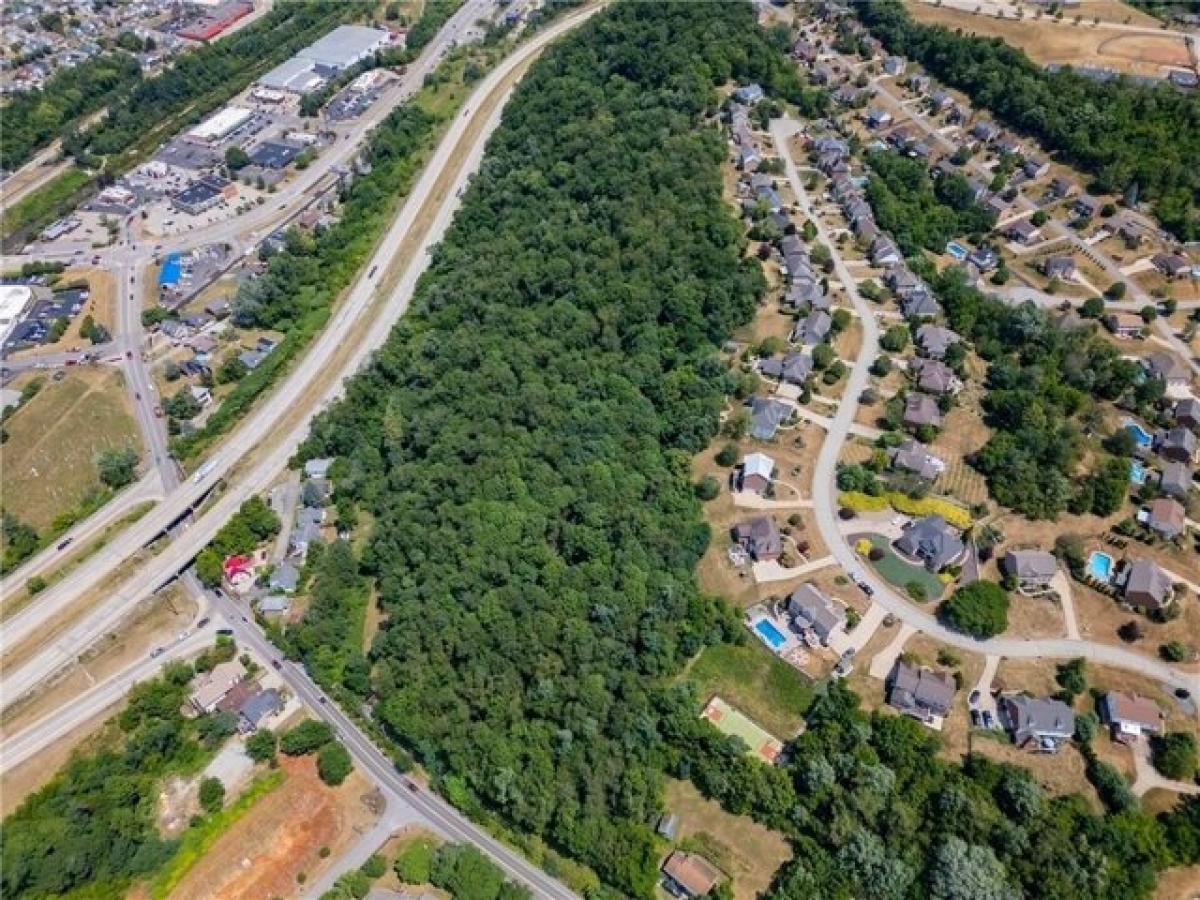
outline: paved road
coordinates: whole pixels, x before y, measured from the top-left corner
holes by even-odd
[[[52,645],[21,668],[5,672],[3,703],[11,703],[64,665],[127,616],[136,603],[172,579],[206,545],[246,498],[265,489],[308,434],[308,416],[282,434],[279,424],[300,409],[315,413],[341,394],[343,378],[355,372],[386,339],[390,327],[407,308],[417,280],[429,263],[429,252],[445,232],[458,205],[458,194],[481,162],[487,138],[498,125],[504,103],[496,103],[481,128],[468,136],[481,114],[481,103],[495,94],[510,74],[535,56],[544,46],[594,13],[597,6],[560,21],[520,47],[478,87],[455,120],[346,300],[287,380],[243,424],[208,461],[209,473],[199,484],[193,478],[180,484],[162,503],[11,619],[0,633],[0,653],[43,631],[48,617],[65,610],[121,564],[125,558],[187,512],[215,481],[222,477],[254,450],[254,462],[230,481],[218,501],[145,566],[55,637]],[[367,314],[373,324],[368,336],[358,342],[340,368],[342,376],[322,395],[311,385],[330,371],[347,337]],[[378,304],[374,273],[386,270],[403,242],[416,235],[418,248],[403,260],[404,267],[396,288]],[[417,233],[417,219],[431,202],[436,212],[427,230]],[[443,193],[438,183],[452,160],[458,167]],[[272,446],[264,447],[264,435],[276,440]]]
[[[1135,671],[1163,683],[1200,693],[1200,675],[1183,673],[1158,660],[1118,646],[1067,638],[1030,640],[1000,637],[981,641],[946,628],[935,617],[914,606],[860,561],[842,534],[837,516],[836,467],[840,451],[854,420],[860,394],[869,382],[869,366],[878,354],[879,329],[871,308],[858,292],[835,244],[813,209],[788,145],[788,138],[801,128],[796,120],[778,119],[771,122],[771,134],[785,165],[785,171],[803,213],[816,225],[820,239],[831,249],[837,275],[842,280],[864,327],[860,354],[852,365],[843,397],[819,452],[813,475],[813,499],[815,516],[823,541],[845,570],[872,587],[874,600],[893,615],[945,644],[975,653],[1018,658],[1063,658],[1084,657],[1097,663]]]
[[[332,703],[328,702],[300,665],[284,660],[278,671],[289,689],[319,717],[333,727],[359,767],[384,793],[389,809],[411,810],[402,820],[418,819],[448,840],[474,844],[504,870],[507,876],[526,885],[540,898],[575,898],[575,894],[559,882],[531,864],[521,855],[492,837],[440,797],[411,779],[398,773],[389,759]],[[267,660],[280,659],[279,653],[269,642],[255,623],[243,614],[243,610],[226,596],[213,598],[214,610],[228,620],[238,643]]]

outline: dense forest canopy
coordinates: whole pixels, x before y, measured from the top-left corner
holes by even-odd
[[[702,118],[717,107],[716,86],[730,79],[801,89],[790,66],[765,41],[744,4],[620,4],[547,52],[522,83],[413,305],[369,370],[351,382],[347,399],[317,424],[308,452],[344,456],[346,473],[338,482],[372,513],[376,524],[365,564],[377,577],[386,623],[372,654],[378,717],[441,781],[448,794],[469,808],[480,804],[593,866],[608,883],[643,896],[653,882],[656,863],[649,823],[660,804],[663,705],[680,702],[662,688],[690,655],[731,627],[722,609],[697,595],[692,571],[709,538],[688,480],[688,458],[715,434],[726,381],[713,346],[750,315],[763,282],[755,264],[743,261],[741,230],[721,198],[722,139]],[[298,637],[329,632],[309,621]]]
[[[1169,86],[1147,87],[1120,79],[1102,84],[1070,70],[1048,72],[1000,39],[972,37],[937,26],[919,24],[894,0],[852,4],[855,12],[891,52],[912,58],[943,82],[966,93],[975,104],[991,111],[1002,123],[1031,136],[1065,162],[1091,174],[1099,191],[1135,194],[1151,202],[1164,226],[1184,241],[1200,237],[1200,95],[1181,93]]]

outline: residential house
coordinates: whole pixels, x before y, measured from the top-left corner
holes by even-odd
[[[1158,533],[1168,540],[1172,540],[1183,532],[1186,526],[1186,513],[1184,507],[1176,500],[1169,498],[1159,498],[1150,503],[1147,511],[1146,524],[1151,530]]]
[[[1041,268],[1044,275],[1051,279],[1057,278],[1067,280],[1073,279],[1076,273],[1076,268],[1074,260],[1071,256],[1052,256],[1042,261]]]
[[[766,561],[778,559],[782,551],[782,537],[772,518],[765,516],[761,516],[736,524],[733,529],[733,539],[756,561]]]
[[[799,39],[793,43],[791,52],[795,59],[811,64],[815,63],[818,57],[819,52],[817,46],[808,40],[803,39]]]
[[[952,103],[947,109],[945,115],[945,120],[947,124],[954,125],[965,123],[970,116],[970,112],[968,108],[960,104]]]
[[[931,452],[928,446],[914,439],[910,438],[891,451],[891,462],[894,467],[911,472],[929,481],[934,481],[944,473],[946,466],[945,462]]]
[[[1111,313],[1104,317],[1104,325],[1116,336],[1122,338],[1132,338],[1140,336],[1145,326],[1144,321],[1137,315],[1130,313]]]
[[[758,367],[760,372],[763,376],[773,378],[786,383],[802,386],[811,374],[813,366],[812,356],[807,353],[793,353],[781,358],[773,358],[761,361]]]
[[[197,676],[197,682],[190,696],[190,702],[198,713],[208,713],[215,709],[219,701],[236,685],[243,680],[246,674],[245,668],[239,660],[235,658],[218,664],[209,672]]]
[[[722,878],[722,872],[700,855],[675,849],[667,858],[662,867],[664,887],[674,896],[686,898],[697,898],[709,895]]]
[[[1005,236],[1011,240],[1021,244],[1029,244],[1041,231],[1027,218],[1021,218],[1015,220],[1007,225],[1004,230]]]
[[[907,63],[905,57],[895,56],[889,56],[884,59],[882,67],[885,74],[893,76],[898,76],[904,73],[906,69]]]
[[[943,362],[931,359],[918,359],[913,361],[912,368],[916,375],[916,382],[921,391],[938,396],[956,393],[962,387],[962,383],[953,370]]]
[[[929,571],[937,572],[949,565],[957,564],[965,557],[966,548],[956,529],[949,525],[943,517],[936,515],[923,518],[909,525],[895,542],[895,547],[902,553],[910,558],[921,561]]]
[[[1019,141],[1013,135],[1005,134],[1000,137],[995,143],[994,148],[998,154],[1002,155],[1015,156],[1022,154],[1023,149]]]
[[[257,693],[247,699],[238,710],[239,730],[246,734],[255,731],[263,720],[281,710],[284,705],[283,700],[278,690],[274,688],[268,688]]]
[[[741,171],[753,173],[757,170],[762,161],[762,156],[759,150],[753,146],[745,146],[739,149],[737,157],[737,166]]]
[[[276,566],[269,579],[269,588],[273,591],[285,594],[291,594],[297,590],[299,579],[299,572],[293,564],[287,561],[283,561]]]
[[[290,611],[292,603],[290,598],[282,594],[272,594],[260,598],[255,605],[259,613],[264,616],[279,615],[283,615]]]
[[[967,262],[976,267],[981,273],[990,271],[998,266],[999,259],[995,251],[989,247],[981,247],[972,251],[967,258]]]
[[[1181,255],[1160,253],[1152,256],[1151,263],[1156,269],[1169,279],[1175,279],[1189,276],[1191,269],[1191,264],[1187,258]]]
[[[780,426],[788,422],[793,414],[793,408],[789,405],[780,401],[768,398],[754,397],[750,405],[750,419],[749,434],[754,438],[762,441],[771,440]]]
[[[845,629],[846,619],[844,608],[811,584],[806,583],[793,592],[788,599],[787,612],[797,630],[803,634],[809,632],[823,645],[827,644],[831,635],[840,629]]]
[[[1117,236],[1122,240],[1128,249],[1135,249],[1141,244],[1143,237],[1141,228],[1131,218],[1125,218],[1118,224],[1116,232]]]
[[[755,105],[763,99],[765,95],[763,88],[758,83],[752,83],[747,85],[739,87],[733,91],[733,98],[740,103],[749,106]]]
[[[1099,201],[1095,198],[1089,195],[1081,195],[1075,202],[1072,207],[1073,212],[1080,218],[1089,219],[1093,217],[1099,209],[1100,205]]]
[[[815,65],[811,77],[813,82],[819,85],[828,85],[833,83],[839,79],[834,68],[827,64],[822,64]]]
[[[237,358],[247,370],[253,371],[260,365],[267,355],[259,350],[247,350],[240,353]]]
[[[1196,454],[1198,440],[1196,435],[1188,429],[1177,425],[1166,432],[1159,445],[1159,452],[1165,459],[1179,463],[1188,464],[1192,462]]]
[[[309,479],[324,478],[328,478],[330,470],[335,460],[331,457],[327,458],[315,458],[306,461],[304,465],[304,476]]]
[[[902,420],[905,426],[917,428],[923,426],[941,427],[941,412],[937,402],[931,395],[916,392],[906,395]]]
[[[890,266],[900,263],[903,258],[900,252],[894,243],[889,237],[881,235],[872,241],[869,252],[871,263],[876,266]]]
[[[1149,356],[1143,361],[1147,373],[1150,377],[1163,380],[1167,388],[1185,388],[1191,381],[1192,372],[1188,364],[1178,356],[1166,351],[1160,351]]]
[[[1061,176],[1057,176],[1051,182],[1049,188],[1049,193],[1056,198],[1060,199],[1064,199],[1073,195],[1077,189],[1074,183],[1067,179]]]
[[[961,339],[955,332],[942,326],[927,323],[922,325],[917,329],[915,337],[918,347],[929,357],[933,359],[942,359],[952,346],[958,343]]]
[[[832,99],[841,106],[852,106],[856,105],[866,92],[852,84],[847,83],[838,87],[832,94]]]
[[[916,285],[910,288],[896,289],[902,314],[909,319],[937,316],[941,308],[926,284],[917,280]]]
[[[890,125],[894,122],[894,118],[890,113],[885,110],[877,108],[872,108],[867,111],[865,118],[866,123],[869,128],[876,129],[886,127]]]
[[[1034,157],[1026,158],[1022,166],[1022,171],[1026,177],[1032,179],[1040,177],[1048,172],[1050,167],[1047,160]]]
[[[913,92],[924,95],[928,93],[932,87],[932,81],[928,76],[922,75],[911,75],[907,81],[907,87]]]
[[[977,179],[971,178],[967,180],[971,198],[975,203],[981,202],[989,193],[987,185]]]
[[[1186,502],[1187,497],[1193,486],[1193,474],[1189,465],[1183,462],[1172,461],[1167,463],[1163,466],[1158,488],[1165,494],[1182,502]]]
[[[1042,752],[1056,752],[1061,744],[1073,737],[1075,726],[1075,716],[1071,708],[1060,700],[1049,698],[1036,698],[1021,694],[1003,694],[997,703],[1000,720],[1009,732],[1015,745],[1023,748],[1032,747]]]
[[[790,336],[790,341],[806,346],[813,346],[826,340],[830,333],[832,325],[832,319],[829,313],[823,310],[817,310],[812,312],[796,324]]]
[[[212,396],[209,389],[201,385],[197,385],[193,384],[188,386],[189,392],[201,408],[208,406],[212,401]]]
[[[772,458],[764,454],[756,452],[748,455],[742,460],[740,475],[740,490],[763,495],[771,484],[775,463]]]
[[[949,93],[943,90],[933,91],[928,100],[930,112],[936,115],[954,103],[953,98]]]
[[[807,312],[818,310],[829,310],[832,305],[832,299],[822,291],[820,283],[813,279],[798,278],[793,280],[783,300],[783,305],[787,307],[798,311]]]
[[[892,707],[925,723],[930,723],[936,718],[944,718],[949,712],[957,689],[955,681],[949,674],[937,672],[898,661],[888,679],[888,702]]]
[[[1138,695],[1115,691],[1111,691],[1099,700],[1098,711],[1102,722],[1110,726],[1113,738],[1121,743],[1135,743],[1143,734],[1162,734],[1165,729],[1165,716],[1152,699]]]
[[[1200,431],[1200,400],[1189,397],[1178,402],[1175,406],[1173,413],[1176,424],[1185,427],[1194,432]]]
[[[1152,560],[1144,558],[1134,561],[1130,567],[1122,591],[1123,600],[1131,605],[1148,610],[1161,609],[1171,601],[1173,594],[1173,584],[1169,575]]]
[[[1008,551],[1002,559],[1000,565],[1003,572],[1016,580],[1020,589],[1026,592],[1044,591],[1059,570],[1057,559],[1052,553],[1038,549],[1017,549]]]
[[[970,131],[970,135],[979,141],[986,143],[990,143],[998,138],[1001,134],[1001,130],[995,123],[984,120],[975,124]]]

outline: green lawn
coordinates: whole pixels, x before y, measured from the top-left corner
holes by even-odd
[[[91,179],[87,173],[75,167],[71,167],[5,211],[0,235],[5,238],[26,227],[40,229],[73,209],[75,194]]]
[[[892,548],[887,538],[879,535],[869,535],[872,546],[882,549],[885,555],[881,560],[868,562],[885,580],[904,591],[909,582],[915,582],[924,586],[928,600],[934,600],[940,597],[945,588],[938,577],[923,567],[911,564],[899,557]],[[851,538],[852,544],[859,540],[856,536]]]
[[[787,739],[797,732],[814,697],[813,683],[802,673],[778,658],[756,642],[743,645],[720,645],[706,648],[691,664],[684,677],[695,684],[702,701],[716,693],[777,736]]]

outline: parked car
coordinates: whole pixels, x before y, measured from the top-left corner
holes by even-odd
[[[970,694],[968,698],[968,702],[972,707],[979,702],[980,696],[980,690],[973,690]]]

